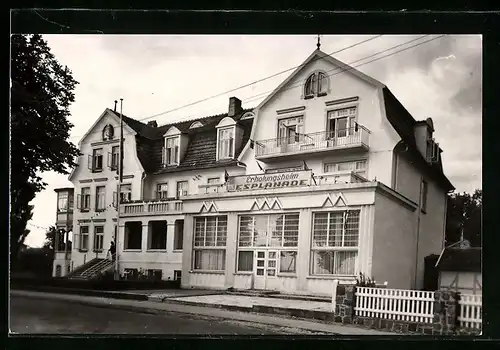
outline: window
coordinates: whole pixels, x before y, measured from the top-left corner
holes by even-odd
[[[58,211],[60,212],[64,212],[68,211],[68,192],[58,192]]]
[[[284,248],[280,257],[280,272],[295,272],[295,262],[297,255],[299,228],[299,214],[275,214],[273,215],[258,215],[252,216],[248,215],[240,216],[239,227],[238,250],[238,271],[252,271],[253,267],[253,249],[256,247],[265,247]]]
[[[166,183],[160,183],[162,184],[157,184],[156,198],[159,199],[164,199],[168,198],[168,184]]]
[[[80,238],[79,245],[80,245],[79,249],[82,251],[87,251],[88,249],[88,243],[89,227],[87,226],[80,226]]]
[[[178,181],[177,184],[177,198],[181,197],[182,196],[187,196],[188,194],[188,181]]]
[[[356,161],[342,162],[332,163],[328,163],[324,165],[324,172],[327,173],[348,172],[354,172],[362,176],[366,177],[366,166],[367,160],[358,160]]]
[[[153,249],[151,250],[157,249],[166,250],[167,230],[167,221],[150,221],[148,225],[148,229],[149,233],[148,238],[148,249]]]
[[[326,95],[328,88],[329,81],[328,77],[325,73],[321,72],[315,72],[309,76],[309,77],[306,81],[305,86],[305,90],[304,94],[306,98],[310,98],[314,96],[322,96]]]
[[[125,222],[125,227],[124,248],[125,250],[138,249],[138,250],[142,249],[142,222]]]
[[[214,178],[208,178],[207,182],[209,185],[214,184],[219,184],[220,182],[220,178],[218,177]]]
[[[350,211],[343,211],[314,213],[313,220],[313,235],[311,253],[311,273],[314,275],[355,275],[356,262],[358,253],[359,227],[359,210],[352,210]]]
[[[279,145],[283,145],[290,144],[304,140],[304,125],[303,116],[283,119],[278,120],[278,141]]]
[[[102,171],[103,167],[103,150],[101,149],[95,149],[93,150],[92,163],[92,170],[95,171]]]
[[[197,121],[196,121],[192,123],[190,127],[190,129],[202,127],[204,125],[201,122]]]
[[[96,187],[96,211],[104,211],[105,209],[105,186],[100,186]]]
[[[73,193],[71,193],[68,198],[68,210],[69,212],[73,212],[74,202],[74,197]]]
[[[131,200],[131,189],[132,185],[130,184],[122,184],[120,188],[120,202],[123,203],[130,202]]]
[[[164,163],[166,165],[177,165],[179,161],[178,159],[179,157],[179,137],[173,137],[169,138],[166,138],[165,144]]]
[[[296,271],[296,265],[297,251],[281,251],[280,254],[280,269],[279,271],[283,273],[295,273]]]
[[[119,146],[113,146],[112,149],[111,157],[110,168],[113,170],[117,170],[119,165]]]
[[[103,130],[103,140],[112,140],[114,137],[114,129],[112,125],[109,124],[105,126]]]
[[[357,111],[356,106],[352,107],[335,110],[328,112],[328,138],[332,139],[345,137],[356,134],[358,131],[358,125],[356,121]]]
[[[148,269],[147,272],[147,278],[148,280],[161,281],[163,272],[161,269]]]
[[[182,272],[181,270],[174,270],[174,280],[181,280]]]
[[[174,250],[182,250],[183,248],[183,238],[184,224],[184,220],[177,220],[175,221],[174,232]]]
[[[201,217],[195,218],[194,251],[194,270],[216,270],[220,271],[225,269],[225,250],[227,234],[227,217],[223,216],[212,216],[208,217]]]
[[[242,272],[246,272],[253,271],[253,258],[254,252],[252,251],[239,251],[238,254],[238,265],[237,271]]]
[[[229,128],[221,129],[217,132],[219,132],[219,138],[218,159],[234,158],[234,127]]]
[[[104,230],[104,226],[95,226],[94,229],[94,251],[102,251],[103,249]]]
[[[426,213],[427,202],[428,190],[428,185],[426,181],[422,181],[421,198],[421,211],[424,213]]]
[[[79,207],[82,211],[86,211],[90,210],[90,187],[85,187],[81,189],[81,194],[79,195],[80,197],[78,201]]]
[[[274,215],[269,215],[241,216],[239,226],[239,234],[238,247],[257,247],[261,246],[270,247],[297,247],[298,243],[299,225],[299,214],[278,214]]]

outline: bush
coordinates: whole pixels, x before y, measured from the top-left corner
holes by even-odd
[[[376,287],[376,285],[375,280],[371,278],[366,276],[362,273],[360,271],[359,278],[356,278],[356,286],[363,287]]]

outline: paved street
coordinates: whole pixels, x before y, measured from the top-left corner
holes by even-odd
[[[89,305],[76,304],[63,300],[34,299],[21,296],[11,296],[10,328],[12,332],[21,333],[82,333],[105,334],[252,334],[256,335],[263,334],[288,334],[284,330],[272,326],[229,320],[177,313],[170,313],[161,315],[142,313]]]

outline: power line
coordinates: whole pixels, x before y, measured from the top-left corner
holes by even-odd
[[[437,37],[419,43],[397,51],[393,52],[392,53],[363,63],[355,66],[352,66],[354,63],[365,60],[369,58],[394,49],[398,47],[406,45],[410,43],[421,39],[429,35],[425,35],[423,36],[409,41],[378,52],[369,56],[364,57],[348,64],[350,67],[346,69],[341,68],[337,67],[333,69],[328,71],[329,72],[335,71],[340,69],[340,71],[333,74],[328,75],[329,77],[349,71],[366,64],[374,62],[381,59],[386,58],[401,52],[443,37],[446,35],[441,35]],[[270,90],[265,92],[255,95],[243,100],[243,101],[247,102],[251,102],[260,98],[275,90]],[[289,87],[280,90],[280,93],[294,88],[302,86],[302,81],[297,83],[293,84]]]
[[[396,54],[427,43],[438,39],[447,35],[440,35],[436,37],[402,49],[391,53],[387,55],[365,62],[355,66],[350,66],[356,63],[392,50],[424,38],[430,35],[424,35],[422,36],[408,41],[401,44],[396,45],[389,48],[364,57],[349,63],[350,67],[346,69],[341,68],[337,67],[326,72],[330,72],[340,70],[340,71],[333,74],[328,75],[329,77],[349,71],[361,66],[392,56]],[[263,96],[268,94],[274,91],[274,89],[265,92],[254,95],[242,100],[242,102],[249,102],[257,100]],[[294,84],[287,88],[281,89],[280,92],[286,91],[294,88],[302,86],[302,81]],[[154,117],[155,116],[145,118],[135,120],[140,121]],[[291,68],[286,71],[302,66],[303,64],[299,65],[299,66]],[[202,100],[191,103],[190,105],[192,105],[200,102]],[[204,101],[215,97],[214,96],[210,97],[207,97]],[[176,110],[187,107],[188,105],[181,107],[177,108]],[[99,133],[101,131],[91,132],[90,134]],[[83,136],[74,136],[69,139],[71,139]],[[281,72],[276,74],[272,76],[275,76],[282,73]],[[242,87],[233,89],[236,90],[241,89]],[[173,110],[165,112],[163,114],[173,111]],[[219,95],[225,94],[224,92]],[[371,38],[372,41],[375,38]],[[331,54],[327,55],[331,57]],[[348,48],[344,48],[344,50]],[[249,85],[254,83],[250,83]]]
[[[255,84],[269,79],[287,72],[300,67],[304,65],[302,63],[301,65],[295,66],[266,77],[246,84],[217,94],[176,108],[159,113],[153,115],[145,118],[137,119],[140,121],[152,118],[176,111],[199,103],[204,102],[210,99],[224,95],[231,92],[236,91],[241,89]],[[343,48],[332,53],[328,54],[330,56],[337,53],[341,52],[364,43],[375,39],[383,35],[377,35],[370,38],[351,45]],[[322,59],[320,58],[314,60]]]
[[[394,49],[398,47],[406,45],[410,43],[421,39],[429,35],[424,35],[418,38],[413,39],[398,45],[393,46],[387,49],[383,50],[349,63],[349,65],[372,57]],[[305,65],[301,63],[301,65],[293,67],[270,76],[248,84],[242,86],[229,91],[234,91],[253,84],[257,82],[260,82],[283,73],[299,67]],[[274,91],[274,89],[246,98],[241,101],[246,102],[251,102],[249,101],[258,100],[262,96]],[[328,55],[331,56],[332,54],[347,50],[347,49],[352,47],[374,39],[381,36],[381,35],[373,37],[357,43],[344,48]],[[202,100],[200,100],[184,106],[176,108],[177,111],[188,106],[202,102]],[[138,119],[136,121],[140,121],[154,117],[154,116]],[[202,99],[205,101],[215,97],[216,96],[213,96]],[[340,69],[337,67],[327,72],[329,72]],[[310,61],[310,62],[324,58],[320,57]],[[285,91],[292,88],[294,84],[292,86],[282,90]],[[74,136],[69,139],[77,138],[82,136]],[[174,110],[171,110],[163,113],[164,114],[174,111]],[[226,92],[219,94],[218,93],[217,97],[226,93]],[[297,85],[303,85],[300,81]],[[100,131],[90,133],[100,133]],[[390,55],[383,57],[384,58],[390,56]],[[362,66],[359,65],[355,67]]]

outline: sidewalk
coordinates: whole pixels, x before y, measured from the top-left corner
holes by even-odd
[[[240,321],[272,325],[281,327],[301,329],[310,331],[335,335],[392,335],[396,337],[397,333],[386,332],[359,328],[352,326],[346,326],[309,321],[300,319],[286,318],[256,313],[242,312],[225,310],[218,308],[211,308],[185,304],[173,303],[166,299],[162,302],[130,300],[126,299],[116,299],[101,297],[74,295],[29,291],[12,290],[10,294],[35,298],[67,300],[76,303],[91,305],[98,307],[107,307],[123,309],[136,312],[157,313],[173,313],[191,314],[222,319],[230,319]],[[172,299],[182,299],[177,296]],[[184,298],[202,298],[200,297],[190,297]]]

